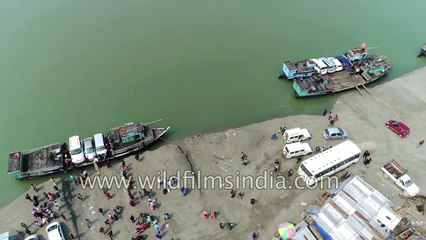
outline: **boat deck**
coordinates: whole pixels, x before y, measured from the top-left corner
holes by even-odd
[[[319,92],[317,93],[328,92],[332,93],[336,91],[340,91],[353,88],[356,86],[359,86],[367,82],[363,78],[363,77],[358,74],[352,74],[348,71],[342,71],[330,74],[323,76],[314,76],[306,78],[298,78],[294,81],[299,85],[300,89],[304,90],[308,90],[312,93]],[[328,84],[324,84],[324,80],[326,80]]]
[[[13,156],[18,153],[10,153],[9,156],[8,172],[12,172],[19,171],[26,173],[30,173],[39,171],[41,169],[48,171],[59,169],[63,168],[63,159],[54,160],[52,153],[52,149],[60,149],[62,145],[60,144],[52,144],[44,147],[26,152],[17,152],[22,156],[17,159]]]

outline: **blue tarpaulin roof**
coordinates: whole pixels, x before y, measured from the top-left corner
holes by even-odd
[[[319,224],[315,221],[313,221],[312,225],[315,227],[318,232],[319,233],[320,233],[324,240],[333,240],[333,239]]]
[[[344,66],[349,66],[349,60],[342,56],[336,56],[335,58],[339,60]]]

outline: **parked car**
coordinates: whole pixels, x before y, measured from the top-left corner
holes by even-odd
[[[96,154],[95,149],[93,143],[93,138],[89,137],[90,138],[86,138],[83,140],[84,154],[87,159],[91,161],[93,160]]]
[[[283,135],[285,143],[290,144],[288,143],[298,142],[311,139],[311,135],[307,129],[302,129],[298,127],[297,128],[289,129],[285,131]]]
[[[345,139],[349,136],[348,135],[347,131],[341,128],[328,128],[324,130],[323,135],[326,138],[324,139],[330,140]]]
[[[65,240],[64,234],[60,224],[59,222],[54,222],[50,224],[46,227],[46,232],[49,240]]]
[[[400,137],[402,138],[407,136],[408,134],[409,136],[410,131],[409,127],[403,123],[395,120],[390,120],[385,123],[386,127],[390,129],[394,132]]]
[[[96,152],[96,155],[105,155],[107,153],[107,149],[106,149],[104,141],[104,137],[103,137],[102,133],[99,133],[94,135],[94,139]]]
[[[69,147],[71,155],[72,161],[75,164],[80,164],[84,162],[85,160],[85,159],[81,143],[79,136],[73,136],[69,138]]]
[[[296,143],[291,143],[284,146],[283,151],[285,157],[288,158],[292,158],[309,154],[313,153],[312,152],[311,148],[308,143],[294,142]]]
[[[41,239],[37,236],[39,235],[31,235],[26,238],[23,240],[39,240]]]

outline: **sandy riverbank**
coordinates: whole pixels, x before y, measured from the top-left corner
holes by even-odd
[[[137,226],[130,223],[129,216],[144,212],[151,213],[161,217],[165,212],[172,213],[172,218],[166,222],[162,218],[160,223],[165,225],[165,234],[163,239],[249,239],[253,231],[259,232],[260,239],[271,239],[280,221],[284,219],[295,222],[300,221],[300,214],[306,203],[311,203],[324,191],[320,190],[244,190],[245,195],[243,199],[230,199],[228,190],[192,190],[188,196],[183,197],[179,190],[173,190],[166,195],[156,190],[156,196],[159,207],[151,212],[144,199],[133,208],[128,205],[129,197],[124,189],[112,189],[113,198],[107,201],[101,190],[84,190],[65,179],[60,181],[67,199],[60,208],[70,218],[63,225],[66,231],[71,231],[81,239],[108,239],[98,232],[99,226],[103,224],[106,217],[98,213],[97,209],[101,207],[110,211],[116,204],[125,206],[123,218],[111,225],[117,239],[129,239]],[[423,93],[426,88],[426,67],[403,77],[370,89],[371,96],[363,90],[364,97],[356,91],[350,91],[340,96],[331,111],[340,115],[340,120],[334,125],[348,129],[349,138],[363,150],[368,150],[372,153],[373,163],[366,167],[360,162],[348,170],[356,173],[394,202],[397,207],[405,202],[399,195],[402,191],[381,175],[379,169],[385,162],[396,159],[409,170],[409,174],[421,189],[421,195],[426,193],[422,184],[426,181],[425,161],[424,154],[426,146],[418,147],[417,143],[426,136],[426,128],[424,124],[426,117],[426,97]],[[262,175],[264,171],[272,171],[275,159],[280,159],[283,171],[291,168],[296,169],[296,160],[284,160],[282,153],[283,141],[279,140],[274,142],[270,138],[272,133],[276,132],[280,126],[293,127],[306,127],[314,137],[308,142],[312,148],[319,146],[329,147],[341,141],[326,141],[322,136],[322,131],[328,124],[327,117],[300,115],[272,120],[222,132],[192,136],[176,142],[183,152],[174,144],[168,144],[157,149],[144,152],[139,162],[132,156],[125,160],[132,176],[153,176],[159,171],[166,170],[171,174],[181,171],[190,170],[199,171],[204,175],[234,175],[238,171],[242,175]],[[5,216],[0,219],[1,231],[8,231],[13,234],[23,230],[18,223],[22,222],[31,223],[33,219],[31,212],[32,204],[22,196],[0,210],[0,215]],[[384,122],[390,119],[401,120],[411,127],[411,135],[403,139],[384,127]],[[102,176],[120,175],[119,169],[120,163],[116,162],[112,168],[101,167]],[[203,210],[220,212],[215,220],[203,220],[202,215]],[[237,225],[233,231],[222,230],[217,226],[221,222],[232,222]],[[248,166],[242,166],[240,158],[241,150],[248,154],[250,162]],[[53,192],[52,183],[46,182],[38,194],[49,191]],[[411,207],[405,210],[420,220],[426,220]],[[94,223],[92,229],[88,229],[85,222],[86,217]],[[151,227],[146,233],[150,235],[149,239],[154,239],[155,232]],[[81,201],[75,197],[79,192],[87,199]],[[258,201],[253,206],[248,202],[252,197]],[[43,228],[37,230],[37,234],[46,235]],[[318,109],[318,114],[322,113],[323,109]],[[33,224],[29,229],[36,230]]]

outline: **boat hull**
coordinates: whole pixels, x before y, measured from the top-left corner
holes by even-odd
[[[27,157],[33,155],[38,155],[51,156],[49,147],[59,145],[57,144],[53,144],[38,149],[22,152],[16,152],[9,154],[9,166],[8,173],[13,179],[18,180],[34,178],[52,174],[61,172],[65,172],[74,168],[81,168],[89,165],[93,165],[93,162],[87,160],[81,164],[75,165],[68,165],[65,160],[65,156],[59,159],[58,158],[54,164],[52,157],[38,158],[37,161],[42,161],[41,167],[30,169],[21,167],[24,165],[38,165],[33,163],[36,159]],[[148,147],[160,139],[169,131],[170,127],[164,128],[148,128],[149,134],[144,138],[125,145],[116,149],[110,149],[107,154],[97,162],[100,163],[115,160],[134,154]],[[20,154],[20,158],[13,158],[18,153]],[[62,154],[66,154],[63,148],[61,153]],[[41,150],[45,152],[44,154],[40,154]]]
[[[385,71],[372,77],[368,78],[368,80],[364,79],[361,74],[352,74],[347,71],[331,74],[328,76],[327,80],[323,81],[318,81],[318,79],[306,78],[301,78],[293,80],[293,88],[297,97],[310,97],[326,95],[337,93],[359,87],[364,86],[368,84],[376,81],[382,78],[389,72],[392,67],[390,67]]]

